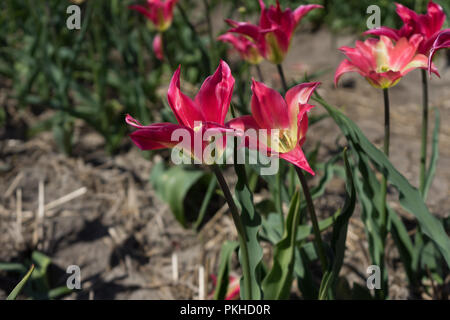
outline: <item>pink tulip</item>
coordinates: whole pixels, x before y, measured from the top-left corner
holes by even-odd
[[[420,35],[424,38],[418,49],[418,52],[427,56],[445,21],[445,14],[441,6],[431,1],[428,4],[427,14],[418,14],[412,10],[400,4],[396,3],[396,11],[402,20],[404,24],[401,29],[395,29],[387,27],[381,27],[367,31],[365,34],[376,35],[380,36],[383,35],[388,37],[396,41],[403,37],[410,39],[416,35]]]
[[[428,71],[431,75],[432,68],[431,70],[432,61],[431,63],[433,57],[437,50],[444,48],[450,48],[450,29],[449,29],[441,31],[432,46],[430,50],[429,59],[429,66]]]
[[[246,37],[241,35],[237,36],[230,33],[226,33],[218,37],[218,40],[232,44],[239,54],[240,54],[241,58],[252,64],[258,64],[262,61],[263,57],[261,55],[257,46],[254,42],[250,40]]]
[[[151,21],[158,31],[162,32],[168,29],[172,23],[173,17],[173,10],[178,0],[147,0],[147,6],[137,5],[133,5],[128,8],[135,10],[139,12],[145,16]]]
[[[284,59],[289,48],[294,31],[297,26],[303,17],[310,11],[317,8],[322,8],[322,5],[302,5],[293,11],[289,8],[282,11],[278,0],[277,5],[266,8],[263,0],[259,0],[261,11],[259,25],[243,22],[238,22],[231,20],[226,21],[233,27],[228,31],[243,35],[250,38],[259,49],[261,53],[266,59],[275,64],[280,64]]]
[[[163,49],[162,38],[161,34],[157,34],[154,38],[152,45],[155,55],[161,62],[164,58],[164,54]]]
[[[366,78],[371,85],[377,88],[389,88],[397,84],[400,79],[405,75],[416,68],[427,69],[428,65],[428,60],[425,55],[417,53],[417,49],[422,40],[422,36],[418,35],[414,35],[409,40],[401,37],[395,45],[392,40],[385,36],[380,36],[380,39],[371,38],[363,42],[357,40],[355,48],[345,47],[339,49],[348,57],[340,65],[336,71],[334,80],[336,87],[340,78],[344,73],[351,72],[356,72]],[[437,70],[433,64],[432,71],[439,76]]]
[[[232,120],[227,125],[239,131],[245,131],[248,129],[258,130],[263,129],[267,130],[268,141],[249,141],[247,145],[251,148],[265,148],[274,155],[285,160],[314,175],[301,148],[306,138],[306,134],[308,127],[308,120],[307,113],[313,106],[307,103],[320,82],[302,83],[288,90],[284,98],[276,91],[264,85],[263,83],[253,80],[252,89],[253,93],[251,103],[252,115],[243,116]],[[271,137],[271,129],[278,129],[278,137]],[[276,141],[275,145],[270,141]]]
[[[191,99],[182,93],[180,89],[180,66],[175,72],[171,80],[168,92],[168,102],[179,124],[167,123],[158,123],[147,126],[143,126],[129,115],[126,118],[126,122],[138,130],[134,131],[130,136],[133,142],[142,150],[151,150],[175,147],[180,141],[172,141],[172,133],[178,129],[184,129],[190,136],[191,145],[183,145],[182,148],[187,151],[196,159],[202,159],[202,156],[196,152],[202,151],[208,143],[204,142],[201,150],[197,151],[194,147],[194,135],[199,131],[203,134],[207,131],[213,134],[214,132],[221,133],[233,130],[224,126],[224,121],[230,104],[235,81],[231,74],[230,69],[226,62],[221,61],[215,73],[207,78],[202,85],[194,100]]]

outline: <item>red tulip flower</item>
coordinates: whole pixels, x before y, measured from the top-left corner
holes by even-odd
[[[428,3],[427,14],[418,14],[412,10],[400,4],[396,3],[396,11],[402,20],[404,24],[401,29],[395,29],[387,27],[381,27],[367,31],[365,34],[378,35],[378,36],[383,35],[388,37],[396,41],[403,37],[405,37],[409,39],[415,35],[420,35],[424,38],[418,49],[418,52],[427,56],[434,42],[441,31],[441,29],[445,21],[445,14],[441,6],[431,1]]]
[[[313,106],[307,103],[320,82],[302,83],[288,90],[284,98],[276,91],[264,85],[263,83],[253,80],[252,89],[253,93],[251,103],[252,115],[248,115],[233,119],[228,124],[230,127],[240,131],[245,131],[249,129],[253,129],[257,131],[263,129],[267,129],[267,141],[248,141],[249,148],[266,148],[270,153],[283,159],[314,175],[301,148],[305,141],[308,127],[308,120],[307,113]],[[272,137],[271,129],[278,129],[276,137]]]
[[[134,131],[130,136],[133,142],[142,150],[151,150],[167,148],[173,148],[179,144],[179,141],[173,141],[172,136],[175,130],[182,129],[189,135],[191,144],[180,146],[185,150],[195,159],[202,159],[202,152],[208,143],[204,141],[199,151],[194,146],[194,137],[197,132],[202,132],[202,138],[206,131],[212,134],[218,133],[222,133],[233,130],[224,126],[224,122],[231,100],[235,80],[232,76],[229,66],[223,61],[221,61],[215,73],[207,78],[202,85],[194,100],[191,99],[182,93],[180,89],[180,66],[175,72],[171,80],[168,92],[168,102],[179,124],[167,123],[158,123],[147,126],[143,126],[129,115],[126,118],[126,122],[138,130]]]
[[[427,69],[428,65],[428,59],[425,55],[417,53],[417,49],[422,41],[422,36],[418,35],[414,35],[410,39],[402,38],[395,44],[387,36],[380,36],[380,39],[371,38],[364,41],[357,41],[354,49],[346,46],[339,48],[348,58],[341,63],[336,72],[334,81],[336,86],[340,78],[344,73],[351,72],[356,72],[365,77],[372,86],[383,89],[393,87],[405,75],[416,68]],[[439,76],[436,68],[432,64],[432,71]]]
[[[302,5],[293,11],[289,8],[282,11],[278,0],[277,5],[266,8],[263,0],[259,0],[261,11],[259,25],[243,22],[238,22],[231,20],[226,21],[233,27],[228,31],[243,35],[250,38],[258,47],[261,53],[266,59],[275,64],[280,64],[284,59],[289,48],[294,31],[297,26],[305,15],[310,11],[317,8],[322,8],[322,5]]]
[[[147,0],[147,6],[137,5],[133,5],[128,8],[135,10],[139,12],[148,18],[153,24],[158,31],[162,32],[168,29],[172,23],[173,17],[173,11],[174,7],[178,0]]]
[[[157,34],[154,38],[152,45],[154,51],[157,58],[162,61],[164,57],[163,47],[162,40],[163,42],[161,34]]]
[[[432,59],[437,50],[444,48],[450,48],[450,29],[440,32],[439,34],[432,46],[430,50],[429,59],[429,72],[430,74],[432,70],[431,67],[432,63]]]
[[[263,58],[257,46],[254,42],[250,40],[246,37],[241,35],[237,36],[230,33],[226,33],[218,37],[218,40],[232,44],[233,46],[238,52],[243,60],[245,60],[251,64],[257,65],[261,62]]]

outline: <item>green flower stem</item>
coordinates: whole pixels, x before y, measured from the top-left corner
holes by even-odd
[[[381,231],[380,229],[382,244],[383,248],[380,257],[380,267],[382,274],[385,274],[385,245],[387,234],[387,224],[388,220],[387,203],[387,179],[383,174],[381,185]],[[389,93],[387,88],[383,89],[384,105],[384,129],[385,133],[384,138],[383,150],[386,156],[389,158],[390,132],[390,112]],[[388,292],[387,282],[383,278],[382,285],[382,289],[377,291],[377,295],[379,299],[384,300]]]
[[[242,267],[244,279],[245,292],[248,296],[242,298],[248,300],[252,300],[253,298],[251,295],[252,291],[251,289],[251,285],[250,262],[248,249],[247,244],[247,238],[245,233],[245,229],[242,223],[239,213],[228,186],[224,178],[220,169],[217,164],[213,164],[211,167],[224,194],[224,196],[229,207],[235,225],[237,230],[240,247],[240,251],[242,259]]]
[[[287,92],[288,88],[284,73],[283,68],[281,64],[277,64],[277,69],[280,76],[284,92],[284,95]]]
[[[294,166],[301,184],[307,205],[307,208],[309,212],[312,224],[314,234],[314,238],[316,245],[320,262],[321,262],[322,272],[325,273],[328,269],[328,265],[323,244],[322,242],[318,220],[315,211],[314,205],[306,179],[301,169],[296,166]]]
[[[426,166],[427,154],[428,126],[428,81],[427,74],[426,70],[422,70],[422,88],[423,92],[422,117],[422,122],[421,145],[420,170],[420,182],[419,187],[420,192],[424,195],[425,181]]]
[[[389,157],[390,132],[390,118],[389,114],[390,110],[389,97],[388,88],[383,89],[384,102],[384,132],[385,130],[383,150],[386,156]],[[386,238],[387,230],[387,211],[386,207],[387,189],[387,179],[383,174],[381,189],[381,195],[382,199],[381,208],[381,233],[383,244],[384,244]]]
[[[257,71],[259,80],[260,82],[264,82],[264,79],[262,71],[259,64],[256,64],[255,67]]]

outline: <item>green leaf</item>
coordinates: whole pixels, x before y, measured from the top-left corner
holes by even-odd
[[[435,124],[433,132],[432,141],[432,153],[429,167],[426,174],[424,190],[423,194],[423,198],[426,199],[434,177],[435,175],[436,168],[439,155],[439,146],[438,148],[439,140],[440,117],[440,114],[438,108],[435,108]]]
[[[214,300],[224,300],[228,289],[229,281],[229,274],[231,267],[231,260],[233,252],[238,248],[238,242],[234,241],[226,241],[222,246],[220,254],[220,264],[218,273],[216,286],[214,294]]]
[[[380,172],[384,174],[388,180],[399,192],[399,196],[400,204],[409,212],[416,216],[423,232],[435,242],[445,259],[450,267],[450,240],[445,231],[441,222],[431,214],[422,199],[420,192],[409,183],[406,178],[397,171],[389,161],[385,155],[368,140],[354,122],[347,117],[340,111],[327,103],[320,97],[314,98],[325,107],[346,137],[352,148],[352,152],[367,156]]]
[[[261,218],[254,208],[253,196],[247,184],[247,177],[245,169],[245,165],[237,164],[237,161],[234,161],[235,165],[234,166],[238,179],[235,189],[236,198],[237,198],[240,209],[242,222],[244,227],[247,247],[249,255],[249,265],[251,281],[251,296],[246,290],[248,289],[242,284],[246,282],[243,276],[241,279],[241,297],[245,298],[250,296],[255,300],[260,300],[262,297],[260,283],[261,281],[260,266],[263,254],[262,248],[260,245],[258,237],[258,233],[261,226]],[[242,266],[242,251],[239,249],[239,258]],[[235,156],[237,156],[236,149],[235,151]],[[236,142],[234,146],[238,146]]]
[[[294,271],[295,275],[297,279],[297,285],[302,294],[303,298],[311,300],[313,299],[317,299],[318,295],[318,286],[315,285],[314,277],[312,273],[311,266],[311,262],[318,258],[317,257],[313,243],[310,242],[303,245],[299,245],[296,250],[295,258]]]
[[[217,180],[215,177],[211,177],[207,190],[201,205],[197,219],[194,225],[194,229],[198,230],[204,219],[204,217],[206,213],[207,208],[210,202],[215,189],[217,184]]]
[[[13,272],[25,273],[27,270],[27,269],[23,264],[17,263],[0,263],[0,271]]]
[[[183,227],[186,227],[186,218],[184,210],[184,201],[188,192],[195,183],[206,174],[202,171],[196,170],[189,170],[183,166],[175,166],[166,170],[162,161],[154,165],[151,173],[150,180],[160,198],[169,205],[176,219],[180,222]]]
[[[34,265],[32,265],[28,272],[12,291],[9,295],[8,294],[7,300],[15,300],[17,296],[21,291],[24,286],[27,282],[34,270]]]
[[[347,186],[345,203],[341,213],[337,218],[333,228],[331,243],[331,248],[334,255],[333,263],[323,277],[319,293],[319,299],[322,300],[327,298],[330,290],[334,291],[334,288],[339,275],[340,270],[343,264],[346,246],[345,245],[349,221],[354,211],[356,202],[356,192],[352,172],[348,160],[346,150],[344,150],[343,154],[347,177]],[[335,292],[331,295],[335,297]]]
[[[273,253],[273,266],[262,282],[262,287],[265,299],[273,300],[286,299],[289,297],[290,290],[292,285],[295,255],[297,227],[300,221],[300,209],[299,192],[295,192],[292,200],[286,221],[283,238],[275,246]]]

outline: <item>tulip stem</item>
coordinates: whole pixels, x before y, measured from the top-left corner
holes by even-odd
[[[163,54],[164,56],[167,60],[167,62],[171,71],[173,68],[173,63],[168,50],[167,41],[167,34],[164,32],[162,32],[160,33],[163,50]]]
[[[257,71],[259,79],[260,82],[264,82],[264,78],[262,72],[262,71],[259,64],[256,64],[255,67]]]
[[[248,295],[242,299],[252,300],[252,292],[251,285],[252,285],[250,273],[250,264],[249,253],[247,243],[247,238],[245,233],[245,229],[242,222],[240,215],[232,196],[230,190],[220,169],[217,164],[213,164],[211,167],[223,192],[226,201],[231,212],[233,221],[237,230],[240,247],[240,252],[242,259],[242,269],[243,273],[245,290],[242,290]]]
[[[380,255],[380,267],[382,275],[387,274],[385,271],[385,246],[387,234],[387,223],[388,219],[387,204],[387,179],[383,172],[381,187],[381,219],[380,234],[382,242],[382,251]],[[390,112],[389,93],[387,88],[383,89],[384,105],[384,141],[383,150],[386,156],[389,157],[390,131]],[[378,297],[384,301],[388,291],[387,284],[387,280],[386,282],[383,275],[382,285],[382,290],[378,290]]]
[[[314,235],[314,239],[316,243],[317,250],[320,262],[321,262],[322,271],[324,274],[328,270],[327,259],[325,253],[324,247],[322,242],[320,230],[318,220],[315,211],[314,205],[306,179],[301,169],[296,166],[294,166],[301,184],[307,205],[308,210],[310,214]]]
[[[386,156],[389,157],[390,132],[390,114],[389,116],[390,110],[389,97],[388,88],[383,89],[384,103],[384,132],[385,130],[383,150]],[[382,198],[381,209],[381,233],[383,244],[384,244],[386,236],[387,230],[387,210],[386,206],[387,190],[387,180],[384,174],[382,179],[381,194]]]
[[[279,73],[283,88],[285,94],[287,92],[288,88],[285,77],[282,65],[281,64],[277,64],[277,68],[278,72]]]
[[[422,87],[423,91],[422,120],[421,146],[420,169],[420,191],[423,197],[424,196],[425,182],[426,163],[427,157],[428,119],[428,83],[427,74],[426,70],[422,70]]]

